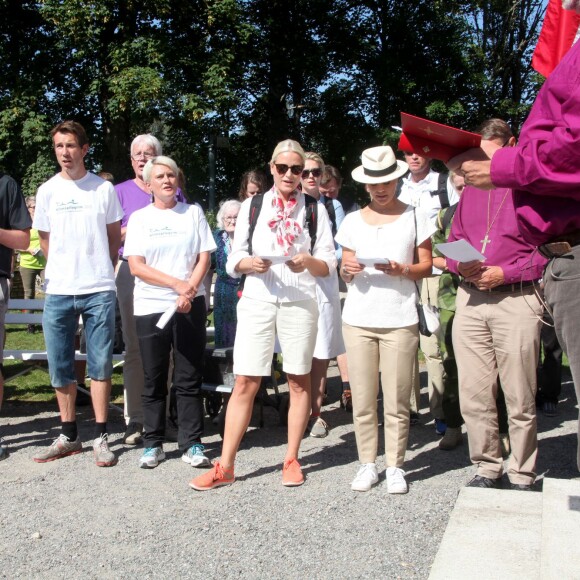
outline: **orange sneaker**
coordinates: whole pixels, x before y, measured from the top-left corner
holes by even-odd
[[[233,467],[227,470],[222,467],[218,461],[215,461],[211,470],[193,479],[189,482],[189,486],[199,491],[209,490],[222,485],[226,485],[234,483],[235,480]]]
[[[282,477],[282,485],[290,487],[303,485],[304,481],[304,477],[300,465],[296,459],[292,459],[285,462],[283,466]]]

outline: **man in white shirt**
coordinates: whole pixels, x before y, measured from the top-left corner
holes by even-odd
[[[431,160],[411,152],[404,152],[405,160],[409,166],[409,173],[399,181],[400,185],[398,196],[401,201],[415,207],[419,207],[427,212],[435,225],[437,216],[440,209],[457,203],[459,198],[448,178],[445,174],[440,174],[431,169]],[[424,355],[427,364],[430,411],[435,420],[437,435],[444,435],[446,428],[442,407],[443,383],[444,369],[437,335],[428,337],[420,335],[420,347]],[[428,303],[437,308],[437,297],[439,285],[440,270],[433,268],[433,273],[431,277],[423,279],[421,285],[421,296],[423,303]],[[411,421],[417,422],[419,407],[419,378],[417,373],[414,392],[411,399]]]
[[[112,466],[118,461],[108,447],[107,434],[108,405],[110,401],[114,331],[115,290],[114,269],[121,238],[120,222],[123,213],[112,184],[87,171],[84,162],[89,146],[84,128],[75,121],[64,121],[51,130],[55,154],[62,171],[39,187],[33,227],[39,231],[41,247],[47,259],[45,291],[46,296],[43,323],[51,383],[55,390],[61,418],[62,433],[49,447],[35,456],[34,460],[40,464],[82,452],[82,443],[78,435],[75,405],[77,390],[74,365],[75,359],[74,339],[80,315],[82,316],[87,342],[87,367],[91,382],[91,395],[96,421],[93,444],[94,457],[97,466]]]

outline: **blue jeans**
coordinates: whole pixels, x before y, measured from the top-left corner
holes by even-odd
[[[105,291],[83,295],[46,295],[43,317],[43,325],[51,383],[54,388],[65,387],[76,382],[75,371],[75,335],[77,331],[80,316],[82,317],[87,343],[87,368],[89,377],[94,380],[110,380],[113,371],[112,360],[114,337],[115,313],[115,291]]]

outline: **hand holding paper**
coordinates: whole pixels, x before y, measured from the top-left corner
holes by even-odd
[[[485,261],[486,257],[478,251],[470,244],[466,240],[462,239],[453,242],[438,244],[435,247],[446,257],[459,262],[468,262],[476,260],[479,261]]]

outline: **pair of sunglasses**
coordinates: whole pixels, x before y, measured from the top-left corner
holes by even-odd
[[[313,168],[311,169],[304,169],[302,172],[302,179],[307,179],[310,174],[315,178],[317,178],[321,176],[322,172],[320,168]]]
[[[279,175],[285,175],[290,168],[291,173],[296,176],[301,175],[303,170],[303,165],[294,165],[290,166],[285,164],[274,163],[276,170]]]

